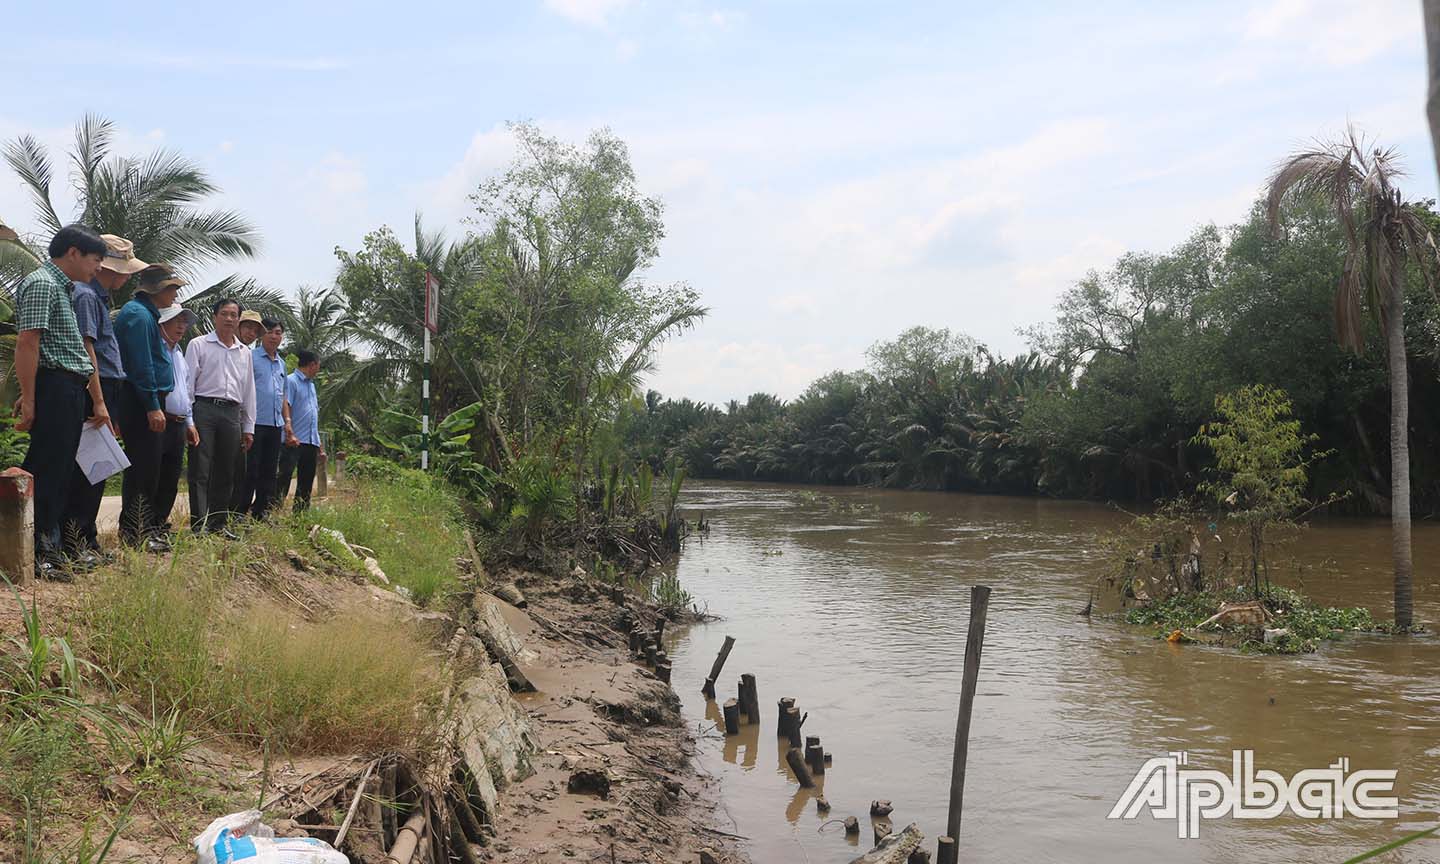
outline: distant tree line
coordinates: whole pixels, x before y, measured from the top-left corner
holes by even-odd
[[[765,392],[722,406],[663,398],[653,391],[622,413],[619,424],[633,457],[656,465],[679,459],[693,476],[903,488],[1148,501],[1192,492],[1212,457],[1194,439],[1200,426],[1213,419],[1216,395],[1257,383],[1285,391],[1304,430],[1319,436],[1317,448],[1336,451],[1311,469],[1309,496],[1317,500],[1348,493],[1337,508],[1354,513],[1382,514],[1389,509],[1389,389],[1378,315],[1352,325],[1368,329],[1370,349],[1357,354],[1336,343],[1336,287],[1345,258],[1344,226],[1322,196],[1291,196],[1273,230],[1260,201],[1245,222],[1225,229],[1206,225],[1167,254],[1128,253],[1103,272],[1091,272],[1060,296],[1053,320],[1025,331],[1032,351],[1007,359],[951,329],[916,327],[869,349],[865,370],[829,372],[789,404]],[[1440,511],[1440,313],[1422,274],[1411,265],[1405,288],[1405,339],[1409,370],[1413,510],[1422,514]],[[1429,203],[1412,208],[1433,230],[1438,218]]]

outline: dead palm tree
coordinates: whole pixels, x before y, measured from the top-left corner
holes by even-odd
[[[1395,625],[1403,629],[1412,626],[1412,573],[1409,440],[1408,436],[1408,379],[1404,323],[1404,299],[1408,265],[1413,260],[1434,291],[1433,275],[1440,262],[1440,252],[1423,218],[1394,185],[1403,174],[1394,151],[1371,146],[1351,128],[1343,137],[1294,154],[1281,164],[1270,181],[1267,207],[1270,224],[1279,231],[1282,206],[1289,196],[1319,197],[1333,207],[1345,239],[1345,253],[1335,297],[1335,320],[1338,342],[1357,353],[1364,349],[1367,308],[1371,318],[1377,320],[1386,344],[1391,398],[1391,506]]]

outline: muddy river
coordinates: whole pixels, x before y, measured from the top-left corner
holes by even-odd
[[[691,517],[702,510],[712,526],[708,536],[691,538],[677,566],[682,585],[722,620],[672,633],[673,677],[691,727],[707,729],[699,758],[721,789],[731,824],[757,862],[846,862],[871,845],[870,800],[891,799],[895,829],[917,821],[931,849],[944,828],[971,584],[994,588],[971,734],[960,856],[962,861],[1336,862],[1440,821],[1440,638],[1352,636],[1300,657],[1261,657],[1196,645],[1174,646],[1112,620],[1078,616],[1101,566],[1096,539],[1124,518],[1101,505],[1031,499],[748,484],[693,483],[682,501]],[[1285,776],[1349,759],[1349,769],[1397,769],[1398,819],[1225,818],[1199,822],[1197,839],[1179,839],[1174,819],[1106,819],[1146,759],[1185,750],[1189,767],[1230,771],[1232,750],[1253,749],[1256,764]],[[1317,524],[1299,543],[1309,594],[1327,603],[1369,606],[1379,618],[1391,617],[1386,522],[1336,519]],[[793,696],[834,760],[816,791],[801,791],[787,769],[775,731],[777,699]],[[764,722],[728,739],[712,729],[720,714],[698,691],[726,634],[737,640],[719,684],[719,698],[734,697],[740,673],[756,674]],[[1440,622],[1440,525],[1415,523],[1416,621]],[[1440,861],[1439,835],[1390,854],[1388,861]],[[847,841],[838,818],[860,816],[861,841]],[[812,796],[823,791],[834,810],[818,816]]]

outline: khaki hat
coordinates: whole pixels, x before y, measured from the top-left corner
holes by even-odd
[[[146,269],[149,265],[134,255],[134,245],[131,241],[113,234],[104,234],[100,237],[106,243],[107,250],[101,267],[123,275],[132,275]]]
[[[7,226],[2,222],[0,222],[0,240],[19,242],[19,235],[12,229]]]
[[[197,320],[197,316],[191,311],[178,304],[174,304],[159,311],[159,323],[164,324],[177,317],[183,316],[185,320],[185,326],[187,329],[195,324]]]
[[[240,315],[239,323],[243,324],[248,322],[253,323],[263,328],[263,319],[259,312],[255,310],[246,310]]]
[[[135,289],[137,292],[156,293],[171,287],[180,288],[189,283],[179,277],[168,264],[155,264],[146,266],[141,272],[139,283]]]

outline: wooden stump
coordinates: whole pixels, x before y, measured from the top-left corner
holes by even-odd
[[[725,730],[726,734],[731,736],[739,734],[739,718],[740,712],[737,700],[733,699],[728,699],[723,704],[723,711]]]
[[[859,835],[859,823],[857,817],[851,816],[844,819],[844,830],[846,835]]]
[[[936,864],[957,864],[957,848],[954,839],[948,836],[942,836],[938,838],[937,847]]]
[[[893,826],[888,822],[878,822],[873,823],[874,839],[874,845],[878,846],[881,842],[893,832]]]
[[[795,699],[790,697],[783,697],[778,702],[777,737],[789,737],[787,724],[789,720],[789,711],[795,706]]]
[[[741,675],[741,707],[746,714],[751,725],[759,725],[761,721],[756,679],[753,674],[746,673]]]
[[[810,772],[806,766],[802,752],[797,748],[790,748],[786,754],[787,761],[801,786],[805,788],[813,788],[815,784]]]
[[[814,775],[819,776],[825,774],[825,769],[823,751],[819,744],[817,738],[817,743],[813,745],[807,745],[805,752],[807,764]]]
[[[803,740],[801,731],[801,727],[804,721],[800,714],[799,708],[791,707],[787,712],[787,731],[791,746],[798,749],[803,747]]]
[[[717,657],[712,666],[710,674],[702,687],[702,694],[711,699],[715,698],[715,684],[732,649],[735,642],[734,637],[727,635]]]
[[[671,683],[672,669],[672,665],[668,660],[662,663],[657,663],[655,672],[659,680],[667,684]]]

